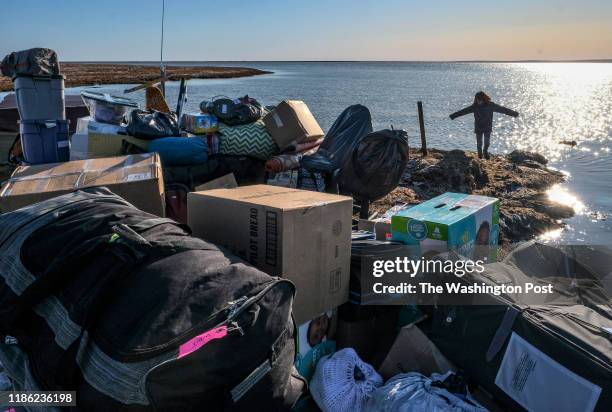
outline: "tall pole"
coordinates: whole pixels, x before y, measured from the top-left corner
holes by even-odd
[[[423,106],[421,101],[418,101],[417,103],[419,122],[421,141],[421,151],[423,156],[427,156],[428,153],[427,148],[425,130],[424,123]]]
[[[161,34],[160,57],[160,74],[162,78],[161,83],[161,91],[165,98],[165,68],[163,62],[164,35],[164,30],[165,8],[165,0],[162,0],[162,9],[161,30]]]

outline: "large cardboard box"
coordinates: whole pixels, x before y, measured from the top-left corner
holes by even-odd
[[[0,209],[4,212],[12,211],[27,205],[64,194],[78,189],[95,186],[105,186],[140,209],[159,216],[163,216],[165,208],[164,199],[164,186],[160,160],[158,154],[142,154],[118,157],[82,160],[59,163],[17,167],[10,178],[0,191]]]
[[[328,310],[336,307],[348,300],[348,292],[351,246],[352,199],[348,197],[265,185],[255,185],[229,189],[218,189],[188,194],[188,221],[194,235],[222,245],[268,274],[287,278],[295,283],[297,291],[293,309],[297,324],[301,324]]]
[[[281,151],[292,144],[304,141],[316,140],[325,134],[305,103],[303,101],[291,100],[284,100],[276,108],[265,116],[263,120],[266,128]]]
[[[500,203],[498,199],[483,196],[448,192],[430,200],[399,212],[391,218],[392,240],[402,242],[408,245],[415,246],[421,256],[427,257],[452,250],[467,258],[495,260],[499,233],[499,211]]]

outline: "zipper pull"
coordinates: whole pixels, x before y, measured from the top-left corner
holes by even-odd
[[[228,334],[234,332],[234,331],[238,331],[241,336],[244,336],[244,332],[240,325],[235,321],[232,321],[229,326],[228,325],[227,332]]]
[[[228,309],[229,313],[228,314],[228,319],[230,319],[231,320],[239,308],[244,304],[248,297],[244,296],[232,302],[228,302]]]

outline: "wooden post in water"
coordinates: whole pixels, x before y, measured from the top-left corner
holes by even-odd
[[[420,131],[421,143],[421,147],[422,145],[421,151],[423,156],[427,156],[428,153],[427,148],[425,130],[424,123],[423,106],[421,101],[418,101],[417,103],[419,122]]]

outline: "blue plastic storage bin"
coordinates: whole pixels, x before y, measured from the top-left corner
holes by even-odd
[[[21,138],[21,142],[25,160],[28,164],[54,163],[67,161],[70,159],[69,124],[69,120],[19,120]]]

